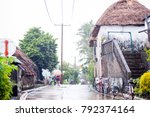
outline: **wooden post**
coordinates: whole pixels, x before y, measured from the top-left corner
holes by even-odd
[[[148,30],[148,40],[150,43],[150,27]]]
[[[150,43],[150,21],[149,20],[150,16],[146,16],[146,22],[147,28],[148,40]]]

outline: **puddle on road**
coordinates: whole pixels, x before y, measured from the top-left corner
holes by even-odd
[[[104,96],[101,94],[97,92],[92,90],[91,88],[90,90],[90,87],[86,85],[85,86],[83,85],[77,85],[79,86],[73,85],[75,86],[71,85],[73,86],[68,87],[67,90],[66,89],[63,96],[63,100],[112,100],[112,97],[108,95],[104,95]]]
[[[82,85],[71,85],[65,86],[67,85],[63,86],[65,85],[59,87],[55,86],[49,86],[46,88],[40,91],[35,91],[35,94],[28,95],[30,96],[26,98],[29,100],[39,100],[37,99],[42,100],[113,100],[112,96],[108,95],[102,95],[102,94],[92,90],[89,86],[85,85],[86,86]],[[117,100],[117,99],[118,98],[114,99]]]

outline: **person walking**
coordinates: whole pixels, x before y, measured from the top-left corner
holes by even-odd
[[[62,74],[60,70],[57,69],[53,71],[53,76],[55,76],[56,83],[59,87],[60,85],[61,78],[61,74]]]
[[[62,75],[56,75],[55,78],[57,85],[60,86],[61,76]]]

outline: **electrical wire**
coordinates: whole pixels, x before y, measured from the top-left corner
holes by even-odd
[[[71,21],[72,22],[74,11],[75,4],[75,0],[73,0],[72,8]]]
[[[45,7],[49,18],[50,22],[54,25],[52,20],[48,9],[46,0],[44,0]]]

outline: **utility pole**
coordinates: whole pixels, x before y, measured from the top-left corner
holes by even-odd
[[[61,26],[61,73],[63,73],[63,40],[64,30],[64,26],[71,26],[69,25],[64,25],[62,21],[62,24],[55,24],[55,26]],[[61,78],[63,78],[63,74],[61,74]]]
[[[146,16],[146,22],[147,28],[148,40],[150,44],[150,16]]]
[[[148,37],[148,40],[146,44],[146,48],[150,48],[150,15],[145,15],[145,30],[139,31],[139,33],[143,32],[147,33]]]
[[[63,23],[62,21],[61,30],[61,80],[63,83]]]
[[[63,30],[64,26],[71,26],[69,25],[64,25],[63,22],[63,0],[61,0],[61,17],[62,15],[61,21],[62,19],[61,24],[54,24],[56,26],[61,26],[61,78],[63,78]],[[46,9],[47,12],[50,20],[52,24],[53,24],[51,17],[50,18],[50,13],[49,13],[47,5],[46,0],[44,0],[45,5]],[[73,3],[72,14],[73,16],[74,2],[76,1],[73,0]]]
[[[64,30],[64,26],[71,26],[69,25],[64,25],[63,22],[63,0],[61,0],[61,11],[62,19],[62,23],[60,24],[55,24],[55,26],[61,26],[61,79],[64,79],[63,78],[63,38]],[[62,81],[63,81],[64,80],[62,80]]]
[[[74,58],[74,67],[76,70],[77,65],[76,64],[76,55]]]

